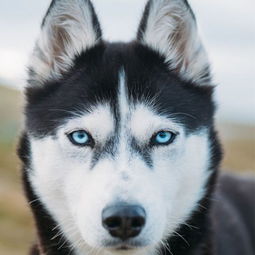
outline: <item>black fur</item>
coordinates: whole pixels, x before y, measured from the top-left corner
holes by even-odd
[[[254,183],[242,182],[235,178],[227,176],[219,177],[220,186],[215,189],[217,181],[218,170],[221,158],[221,150],[214,127],[214,118],[215,106],[212,99],[213,88],[209,86],[201,86],[183,80],[164,63],[164,57],[143,45],[138,41],[126,44],[122,43],[107,43],[102,41],[93,48],[82,53],[75,59],[73,67],[61,79],[48,81],[42,86],[37,86],[33,79],[29,80],[30,85],[26,92],[27,102],[25,111],[26,117],[26,131],[20,141],[19,155],[23,163],[23,182],[27,197],[33,212],[38,232],[38,243],[31,251],[31,255],[66,255],[73,254],[65,237],[61,235],[57,236],[58,231],[57,224],[35,194],[28,177],[31,156],[28,136],[41,137],[48,135],[54,136],[57,128],[67,119],[82,111],[87,111],[90,106],[102,102],[109,102],[117,124],[120,117],[117,98],[119,73],[121,69],[125,70],[129,100],[136,102],[147,100],[152,101],[156,111],[161,114],[173,117],[183,124],[187,133],[195,132],[206,126],[210,132],[211,150],[211,163],[208,170],[213,172],[208,181],[206,194],[200,202],[198,210],[193,213],[185,225],[180,226],[178,231],[180,235],[169,238],[168,243],[173,255],[238,255],[251,255],[255,253],[254,240],[255,227],[251,223],[254,210],[248,200],[255,202],[250,195],[254,193]],[[115,145],[119,140],[111,137],[106,148],[97,148],[92,164],[92,169],[100,157],[104,157],[106,152],[113,157],[116,149]],[[141,148],[134,140],[131,141],[133,149],[143,157],[147,163],[153,168],[153,163],[150,157],[150,146]],[[146,27],[146,21],[149,9],[148,3],[138,34],[138,39]],[[99,30],[97,35],[101,37],[101,30],[92,5],[94,25]],[[170,251],[162,247],[161,254],[170,255]],[[53,5],[59,0],[55,0],[49,8],[46,18],[49,14]],[[119,129],[116,123],[116,135]]]
[[[125,70],[129,100],[134,102],[153,101],[153,106],[158,113],[173,117],[185,126],[187,133],[195,132],[205,126],[213,128],[213,117],[215,108],[212,98],[212,87],[202,87],[183,81],[170,71],[160,55],[137,42],[133,42],[129,44],[114,44],[102,43],[80,55],[75,62],[76,63],[70,72],[66,74],[62,80],[47,83],[42,87],[36,87],[32,86],[27,90],[26,125],[29,133],[41,138],[47,135],[54,135],[56,128],[69,118],[76,115],[80,112],[88,111],[91,105],[95,105],[99,102],[109,102],[116,119],[116,130],[114,134],[115,137],[119,133],[118,122],[119,117],[117,96],[118,92],[118,83],[120,70]],[[116,148],[113,142],[117,143],[119,140],[112,137],[108,139],[112,141],[102,155],[102,148],[99,147],[94,149],[94,162],[92,162],[92,167],[97,162],[100,156],[105,156],[106,151],[110,156],[114,156]],[[131,144],[135,151],[140,154],[149,166],[153,165],[150,154],[152,148],[148,145],[141,148],[134,139]]]
[[[28,103],[26,108],[27,124],[28,130],[36,136],[41,137],[47,134],[54,134],[55,129],[67,118],[75,115],[80,111],[85,111],[92,105],[98,102],[110,102],[112,109],[115,115],[118,120],[117,99],[119,72],[123,67],[125,71],[128,89],[128,93],[130,100],[143,102],[144,99],[153,101],[158,112],[166,114],[177,119],[184,124],[188,132],[194,132],[204,126],[211,126],[213,122],[213,118],[215,106],[212,100],[212,87],[207,86],[200,87],[190,83],[183,81],[169,70],[162,57],[153,51],[137,42],[127,44],[116,44],[102,43],[90,50],[83,53],[76,59],[75,64],[71,71],[61,80],[45,83],[43,87],[36,87],[32,86],[27,89],[27,97]],[[157,72],[157,76],[153,75]]]

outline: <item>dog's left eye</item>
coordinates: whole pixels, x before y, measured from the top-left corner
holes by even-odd
[[[79,131],[75,131],[69,134],[68,135],[69,140],[75,145],[82,146],[91,146],[92,144],[93,139],[92,138],[86,131],[82,130],[77,130]]]
[[[152,145],[168,145],[173,142],[176,136],[177,135],[172,132],[168,131],[161,131],[157,133],[152,137],[151,142]]]

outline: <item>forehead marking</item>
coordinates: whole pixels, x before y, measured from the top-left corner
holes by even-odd
[[[129,113],[130,115],[130,110],[128,102],[126,87],[126,80],[124,68],[119,71],[119,85],[118,98],[119,114],[120,116],[119,121],[120,119],[119,128],[119,152],[120,168],[122,168],[118,170],[124,170],[126,169],[122,169],[125,161],[128,160],[124,157],[127,156],[127,147],[128,149],[127,143],[127,139],[128,137],[126,124],[127,124]]]
[[[135,107],[132,107],[131,102],[129,102],[126,81],[126,75],[124,69],[121,69],[119,73],[119,86],[118,101],[120,117],[119,131],[119,157],[121,166],[119,170],[124,170],[125,164],[126,163],[128,164],[129,157],[132,157],[132,154],[138,154],[151,169],[152,165],[152,160],[149,151],[146,150],[146,148],[141,148],[135,139],[131,137],[131,131],[135,131],[130,129],[128,125],[129,125],[131,120],[132,110],[135,111]]]
[[[121,69],[119,73],[119,88],[118,101],[121,123],[122,125],[125,124],[126,119],[128,116],[130,112],[130,109],[127,96],[126,78],[126,77],[124,69]]]
[[[116,121],[115,132],[112,133],[112,137],[108,139],[105,145],[97,148],[93,156],[91,169],[93,168],[99,160],[107,154],[113,158],[117,152],[119,161],[120,162],[118,167],[120,171],[125,170],[125,163],[129,159],[125,157],[129,156],[128,154],[128,137],[126,125],[128,121],[130,114],[130,109],[127,96],[126,85],[125,72],[123,68],[119,70],[118,89],[118,96],[117,100],[118,110],[119,114],[116,117]]]

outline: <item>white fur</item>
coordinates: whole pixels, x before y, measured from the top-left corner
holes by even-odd
[[[119,166],[119,170],[123,169],[125,172],[125,167],[127,166],[123,164],[125,161],[125,152],[127,149],[127,145],[128,139],[126,139],[130,131],[131,130],[127,129],[126,124],[128,120],[130,117],[130,112],[131,106],[129,102],[127,97],[128,97],[126,89],[126,82],[124,69],[119,72],[119,88],[118,99],[120,118],[120,135],[119,156],[120,162],[122,162],[121,166]]]
[[[99,105],[83,115],[68,120],[57,131],[56,137],[49,136],[42,139],[31,138],[32,162],[31,170],[29,177],[33,187],[40,200],[47,208],[59,225],[61,230],[74,247],[77,255],[112,255],[123,254],[119,251],[104,248],[104,242],[113,239],[102,226],[101,218],[102,210],[107,206],[120,200],[127,203],[141,205],[146,211],[147,217],[145,227],[136,239],[144,243],[144,248],[122,253],[126,255],[155,255],[160,244],[168,236],[174,234],[180,224],[185,222],[192,212],[197,209],[197,204],[204,194],[204,186],[209,175],[208,168],[210,146],[206,128],[188,136],[186,135],[182,126],[173,120],[155,113],[152,107],[143,103],[131,105],[128,101],[125,89],[125,75],[121,71],[119,97],[122,126],[119,149],[116,159],[104,157],[91,169],[92,148],[79,148],[72,144],[65,134],[77,129],[84,129],[90,132],[97,144],[104,144],[107,138],[114,134],[115,123],[109,104]],[[158,147],[152,150],[153,169],[149,168],[142,158],[133,153],[129,145],[129,140],[132,136],[142,144],[146,144],[154,133],[161,130],[171,130],[179,134],[174,143],[168,146]]]
[[[72,64],[73,58],[84,50],[93,46],[97,43],[98,39],[92,23],[92,18],[91,9],[87,1],[79,0],[75,0],[71,1],[67,0],[60,0],[62,1],[57,1],[50,11],[46,19],[39,38],[37,42],[29,63],[30,68],[34,71],[33,79],[39,82],[42,82],[46,80],[58,78],[69,69]]]
[[[146,28],[142,36],[142,42],[152,48],[164,55],[167,63],[169,64],[170,69],[178,72],[182,78],[193,81],[201,85],[205,84],[210,86],[210,77],[204,77],[204,70],[209,67],[207,56],[202,44],[198,35],[196,23],[190,11],[182,0],[152,0],[151,3]]]

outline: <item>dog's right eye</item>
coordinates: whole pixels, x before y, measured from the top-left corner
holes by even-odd
[[[75,131],[69,134],[68,135],[69,140],[75,145],[80,146],[93,146],[94,142],[93,139],[90,134],[83,130],[77,130],[79,131]]]

